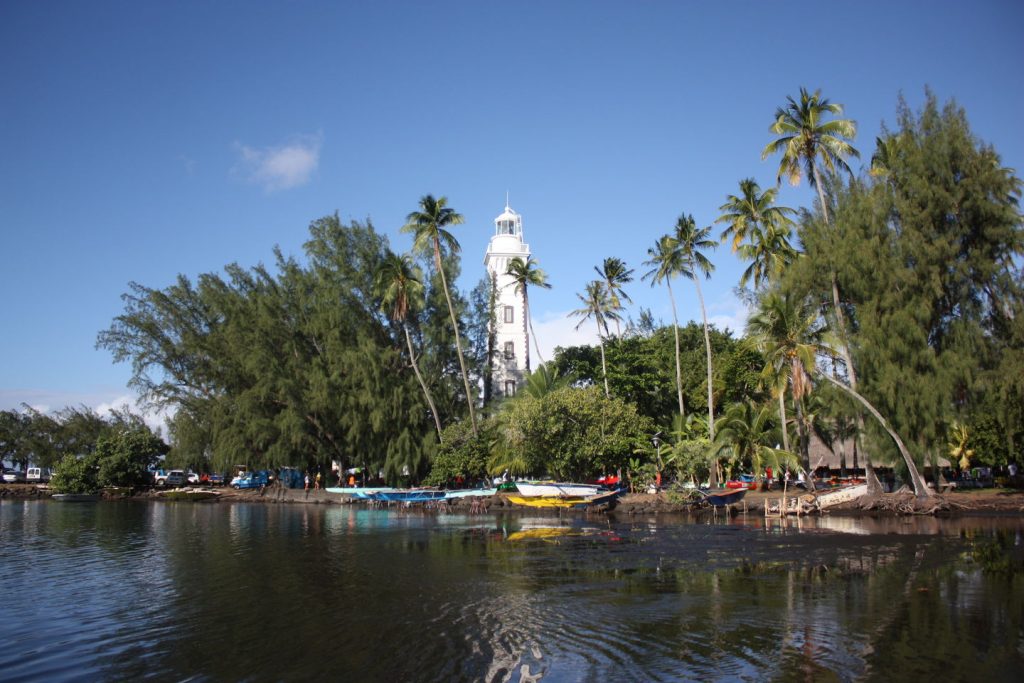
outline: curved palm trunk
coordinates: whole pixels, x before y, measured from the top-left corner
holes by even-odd
[[[669,295],[673,313],[673,326],[675,345],[675,360],[676,380],[680,415],[681,419],[685,420],[685,410],[682,387],[681,376],[680,350],[679,346],[678,323],[675,303],[669,279],[665,280]]]
[[[435,262],[441,277],[445,295],[455,335],[456,346],[471,420],[471,424],[474,436],[478,435],[473,402],[473,397],[470,387],[463,354],[461,347],[459,328],[447,286],[446,278],[442,263],[439,242],[435,237],[434,247]]]
[[[527,306],[527,317],[529,324],[530,335],[533,339],[534,345],[540,365],[544,365],[545,362],[540,352],[539,345],[537,341],[537,337],[533,329],[532,324],[532,319],[529,315],[529,310]]]
[[[819,375],[856,399],[875,417],[895,442],[908,468],[915,494],[919,497],[928,497],[932,495],[918,471],[914,462],[902,440],[881,415],[866,399],[854,390],[842,383],[820,372]]]
[[[705,306],[699,282],[699,277],[695,277],[694,279],[702,314],[707,360],[708,409],[709,421],[708,419],[710,440],[714,440],[715,436],[714,417],[713,386],[712,354]]]
[[[437,410],[431,395],[419,369],[411,339],[407,326],[403,321],[402,326],[406,339],[410,356],[411,363],[417,378],[424,393],[434,419],[439,439],[439,443],[443,443],[442,429]]]

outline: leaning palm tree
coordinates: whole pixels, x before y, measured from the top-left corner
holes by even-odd
[[[439,415],[428,388],[419,369],[410,333],[406,321],[411,310],[417,307],[422,297],[424,288],[418,271],[409,255],[398,255],[388,250],[376,273],[375,283],[376,293],[381,301],[381,307],[388,315],[390,319],[400,325],[405,335],[411,364],[430,408],[438,435],[439,442],[443,442],[442,431]]]
[[[606,397],[610,397],[607,375],[605,353],[603,341],[608,334],[607,320],[609,316],[608,311],[609,300],[603,282],[594,280],[586,285],[585,294],[577,294],[578,299],[585,305],[581,308],[573,311],[568,315],[578,317],[581,321],[574,327],[577,331],[588,319],[593,318],[597,327],[602,366],[602,374]]]
[[[617,314],[623,310],[621,299],[624,299],[632,304],[632,300],[623,289],[623,285],[633,281],[633,270],[628,268],[624,261],[616,257],[609,257],[604,260],[601,268],[594,268],[604,283],[608,294],[610,305],[609,309]],[[617,336],[621,336],[621,330],[617,316],[616,318]]]
[[[682,386],[678,320],[675,302],[671,287],[671,279],[684,271],[685,264],[676,239],[669,235],[663,235],[655,244],[653,248],[648,249],[649,260],[644,262],[644,266],[652,266],[651,270],[642,276],[642,280],[650,279],[652,287],[662,282],[666,283],[673,314],[673,328],[675,343],[675,359],[676,381],[680,418],[685,420],[685,408]]]
[[[694,282],[702,314],[707,362],[708,421],[710,440],[715,439],[714,418],[713,382],[712,353],[705,305],[699,282],[701,272],[708,280],[715,267],[700,249],[714,249],[718,243],[709,237],[712,227],[697,228],[692,215],[683,215],[677,220],[675,237],[684,266],[681,274]]]
[[[821,179],[821,168],[831,173],[843,170],[853,175],[844,157],[860,157],[859,153],[850,143],[856,132],[856,123],[848,119],[822,120],[827,115],[840,116],[843,111],[843,106],[821,97],[820,89],[811,94],[804,88],[800,88],[800,102],[789,96],[787,106],[778,108],[770,131],[781,137],[769,143],[762,152],[762,160],[778,152],[782,153],[777,179],[779,183],[784,174],[792,185],[797,185],[804,173],[817,191],[825,224],[830,225],[828,210]],[[840,304],[836,269],[830,264],[830,274],[834,309],[838,333],[842,341],[843,359],[850,374],[851,384],[856,390],[856,376],[846,340],[845,322]]]
[[[529,337],[533,339],[538,358],[543,366],[544,361],[541,355],[537,338],[533,330],[528,297],[528,287],[533,286],[550,289],[551,285],[547,281],[547,277],[543,270],[536,267],[537,263],[532,257],[527,257],[526,261],[519,257],[515,257],[508,265],[506,273],[513,277],[514,291],[522,293],[524,304],[524,331],[527,337],[525,353],[525,364],[527,375],[531,372],[529,352]]]
[[[737,252],[741,244],[749,238],[751,231],[769,226],[780,226],[792,224],[788,216],[796,212],[792,208],[774,205],[778,192],[778,188],[770,188],[762,192],[752,177],[740,181],[740,195],[728,195],[726,202],[718,208],[724,213],[714,222],[727,224],[720,237],[723,242],[731,238],[733,253]]]
[[[448,226],[462,224],[464,220],[463,216],[447,206],[447,198],[443,196],[436,199],[430,194],[422,196],[419,203],[420,210],[409,213],[401,232],[414,233],[414,249],[421,254],[428,254],[432,253],[435,267],[440,275],[455,335],[456,346],[473,432],[477,435],[473,394],[471,390],[461,347],[459,328],[447,284],[442,258],[442,246],[454,255],[460,251],[460,245],[453,235],[444,228]]]

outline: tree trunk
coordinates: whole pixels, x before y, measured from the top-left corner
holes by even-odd
[[[932,495],[918,471],[914,462],[901,438],[889,425],[879,412],[862,396],[854,390],[824,374],[819,372],[818,374],[858,400],[879,422],[895,442],[907,466],[915,493],[919,497],[928,497]]]
[[[783,447],[786,452],[791,452],[789,442],[785,405],[785,388],[783,387],[779,393],[779,405],[782,437],[783,441]]]
[[[713,441],[715,437],[714,416],[713,383],[712,354],[706,312],[698,277],[695,275],[694,279],[702,314],[707,361],[708,409],[709,421],[708,419],[710,440]]]
[[[471,420],[471,426],[475,437],[478,435],[473,402],[473,395],[470,389],[465,363],[461,346],[459,329],[454,310],[448,290],[445,273],[443,267],[439,243],[435,237],[434,246],[435,262],[441,277],[445,296],[454,330],[456,346]]]
[[[411,363],[417,378],[424,393],[434,419],[438,435],[439,443],[443,443],[442,429],[437,410],[431,395],[418,367],[410,335],[407,327],[403,321],[402,326],[407,342]]]
[[[529,351],[530,337],[530,331],[531,329],[528,299],[527,288],[524,281],[523,287],[524,307],[524,319],[523,323],[525,342],[524,354],[526,374],[529,375],[531,371]]]
[[[673,315],[673,327],[675,343],[675,361],[676,379],[680,417],[685,423],[685,410],[681,378],[681,371],[678,324],[676,309],[669,279],[666,278],[666,283],[672,307]]]
[[[606,395],[606,398],[610,398],[609,386],[607,379],[606,364],[604,347],[600,324],[598,323],[599,342],[601,355],[603,381]]]

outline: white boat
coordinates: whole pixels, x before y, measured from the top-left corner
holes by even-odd
[[[385,492],[393,492],[399,490],[394,488],[388,487],[327,487],[325,492],[334,494],[347,495],[359,499],[365,500],[373,498],[374,494]]]
[[[446,491],[446,495],[445,498],[449,500],[457,498],[489,496],[494,496],[497,492],[497,488],[489,488],[485,489],[470,489],[452,490]]]
[[[519,496],[528,497],[587,497],[596,495],[602,491],[601,487],[597,485],[569,483],[545,482],[516,482]]]
[[[861,485],[850,486],[817,494],[815,500],[818,509],[824,509],[854,500],[867,494],[868,490],[868,484],[859,484]]]

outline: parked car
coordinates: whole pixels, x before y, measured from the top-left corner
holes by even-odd
[[[223,486],[225,482],[224,478],[221,474],[217,473],[211,473],[207,474],[204,474],[201,480],[204,483],[213,486]]]
[[[236,477],[231,481],[231,486],[236,489],[246,489],[263,487],[268,485],[269,481],[269,476],[267,471],[262,470],[255,472],[247,472]]]
[[[42,483],[49,482],[51,477],[51,472],[49,468],[31,467],[27,469],[26,480],[30,483]]]
[[[2,476],[4,483],[24,483],[26,480],[24,472],[12,469],[5,469]]]
[[[166,479],[168,471],[163,469],[159,469],[152,472],[153,484],[157,486],[162,486],[166,485]]]
[[[189,484],[198,485],[200,482],[200,478],[198,474],[193,472],[191,470],[186,473],[187,479]]]
[[[166,473],[164,480],[164,485],[177,487],[184,486],[188,483],[187,474],[182,470],[171,470]]]

